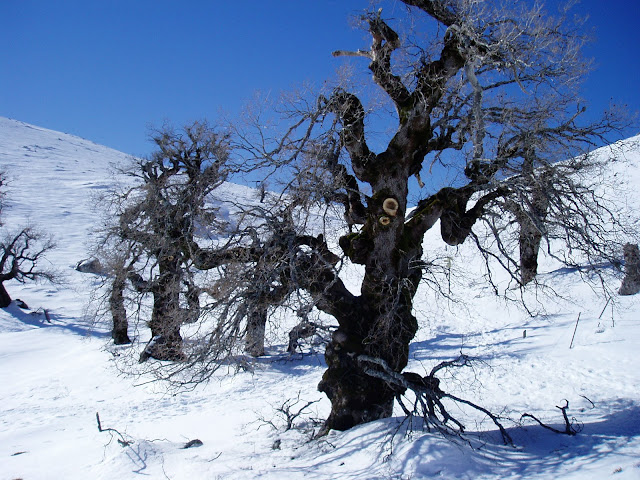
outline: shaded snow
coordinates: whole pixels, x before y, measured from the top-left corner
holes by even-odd
[[[412,347],[411,371],[424,372],[462,352],[478,359],[473,370],[463,370],[442,378],[448,390],[503,414],[517,447],[503,447],[493,425],[473,412],[462,412],[472,447],[417,430],[411,436],[393,435],[403,417],[376,422],[310,442],[310,417],[322,418],[329,412],[329,401],[315,389],[325,366],[321,355],[288,358],[284,353],[286,345],[273,345],[272,356],[260,359],[254,370],[228,375],[223,370],[209,384],[188,392],[168,394],[162,385],[120,375],[113,360],[119,350],[109,350],[108,325],[94,325],[83,315],[96,277],[74,271],[75,262],[87,257],[87,243],[96,220],[91,208],[92,193],[111,186],[108,164],[125,160],[126,155],[75,137],[0,117],[0,165],[12,178],[3,220],[10,227],[26,219],[54,235],[60,247],[47,258],[67,276],[64,285],[7,283],[10,294],[29,303],[30,312],[13,305],[0,313],[0,479],[137,479],[330,479],[545,479],[640,478],[640,366],[637,352],[640,341],[639,297],[621,298],[608,305],[574,272],[554,269],[552,262],[542,274],[566,299],[553,300],[541,291],[529,293],[538,315],[532,318],[514,304],[498,299],[478,278],[454,278],[451,291],[467,301],[463,305],[437,298],[425,288],[416,306],[422,327]],[[584,428],[577,437],[558,436],[528,421],[522,427],[516,422],[524,411],[562,428],[561,412],[554,406],[565,404]],[[631,164],[612,172],[630,181],[632,187],[620,191],[619,200],[633,206],[638,204],[640,149],[634,148],[625,153]],[[304,402],[318,400],[300,420],[300,429],[282,432],[284,421],[274,409],[299,396]],[[451,258],[452,272],[482,271],[466,247],[444,250]],[[95,414],[99,412],[103,427],[117,429],[129,443],[122,447],[116,434],[98,431]],[[248,196],[248,188],[225,185],[224,196]],[[183,450],[184,443],[197,438],[203,446]],[[611,275],[614,290],[620,280]]]

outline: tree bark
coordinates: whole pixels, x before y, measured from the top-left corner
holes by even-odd
[[[0,308],[5,308],[9,306],[12,300],[2,282],[0,282]]]
[[[417,330],[417,322],[408,309],[404,308],[396,312],[391,322],[386,316],[373,313],[379,308],[388,308],[388,302],[384,302],[387,306],[373,303],[362,309],[361,316],[351,317],[350,321],[343,321],[326,348],[325,357],[328,367],[323,376],[318,388],[328,396],[332,405],[331,412],[324,425],[324,429],[346,430],[356,425],[391,416],[396,392],[385,382],[368,374],[358,360],[360,354],[383,359],[397,372],[401,372],[407,364],[410,341]],[[397,336],[388,338],[388,334]]]
[[[267,316],[267,310],[266,305],[250,306],[247,318],[247,324],[245,337],[246,347],[246,352],[253,357],[258,357],[265,354],[265,336]]]
[[[129,344],[131,341],[128,335],[128,323],[124,301],[124,296],[123,292],[125,287],[125,283],[126,277],[116,276],[113,281],[109,301],[110,310],[112,315],[113,323],[111,335],[116,345]]]
[[[539,251],[543,235],[543,231],[549,208],[549,200],[546,193],[552,189],[550,173],[544,172],[538,178],[534,178],[533,161],[528,154],[524,156],[526,160],[524,170],[529,175],[532,189],[529,202],[516,206],[515,215],[520,228],[519,235],[519,246],[520,280],[522,285],[526,285],[537,277]]]
[[[422,255],[421,238],[413,239],[411,229],[405,228],[406,197],[408,192],[409,162],[398,161],[394,167],[394,175],[378,172],[385,179],[373,182],[373,194],[367,205],[367,221],[359,233],[341,238],[340,245],[353,262],[363,264],[365,271],[360,297],[355,298],[350,310],[339,309],[336,316],[339,325],[326,349],[325,356],[328,368],[318,388],[331,399],[332,410],[323,428],[345,430],[362,423],[388,417],[392,414],[396,392],[386,382],[368,374],[358,358],[362,355],[383,359],[395,372],[401,372],[408,363],[409,344],[417,331],[417,321],[411,312],[412,302],[421,272],[414,261]]]
[[[141,356],[140,361],[144,361],[150,357],[160,360],[179,361],[184,360],[185,356],[182,350],[182,338],[180,333],[183,317],[180,310],[179,301],[180,295],[181,271],[180,262],[176,256],[170,256],[168,260],[162,259],[159,263],[159,278],[152,287],[153,301],[152,317],[149,322],[152,338]]]
[[[619,290],[619,295],[634,295],[640,291],[640,250],[637,244],[627,243],[624,247],[625,273],[625,277]]]
[[[520,262],[520,280],[523,286],[536,278],[538,266],[538,256],[542,235],[529,219],[520,222],[519,244]]]

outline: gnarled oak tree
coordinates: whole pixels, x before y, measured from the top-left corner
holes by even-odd
[[[195,237],[191,223],[173,200],[168,205],[172,217],[183,219],[165,226],[178,234],[158,245],[151,268],[160,270],[154,284],[154,315],[166,312],[178,299],[163,299],[160,293],[167,283],[178,284],[183,278],[172,274],[178,262],[188,262],[194,269],[216,271],[216,284],[202,287],[210,296],[215,314],[202,324],[200,346],[192,358],[209,368],[223,349],[230,353],[241,331],[264,326],[269,308],[278,308],[300,291],[312,306],[334,318],[339,324],[325,350],[327,369],[318,387],[331,399],[332,409],[324,429],[343,429],[391,415],[395,397],[406,388],[420,389],[427,414],[455,422],[442,407],[440,398],[455,398],[440,390],[436,375],[443,367],[465,365],[466,358],[443,363],[424,378],[404,371],[418,323],[413,308],[415,294],[429,267],[422,257],[425,233],[438,226],[443,242],[456,247],[472,236],[484,256],[494,255],[522,286],[536,277],[537,252],[544,237],[579,243],[584,253],[608,254],[605,237],[589,223],[592,216],[608,212],[593,194],[593,183],[582,184],[576,173],[594,166],[587,152],[620,126],[615,116],[589,122],[576,96],[579,80],[589,69],[579,53],[586,40],[580,28],[563,15],[552,17],[538,3],[471,0],[404,0],[412,29],[401,32],[377,10],[361,17],[372,41],[368,49],[334,52],[334,56],[366,59],[374,83],[392,108],[393,133],[385,141],[372,134],[365,99],[368,92],[352,91],[346,83],[310,101],[303,96],[294,98],[284,113],[289,125],[283,133],[271,135],[259,115],[247,117],[256,129],[235,126],[234,148],[249,170],[266,172],[264,185],[278,176],[286,181],[279,197],[266,203],[241,206],[235,198],[236,228],[222,245],[206,245]],[[349,290],[341,277],[340,266],[346,261],[362,266],[363,276],[358,294]],[[317,229],[318,219],[326,219],[318,205],[341,207],[345,216],[343,228]],[[144,170],[149,190],[177,168],[152,162]],[[439,177],[431,172],[436,162],[457,174],[455,182],[438,186]],[[481,220],[499,248],[494,252],[484,245],[477,232]],[[423,198],[412,209],[408,201],[412,177],[416,178]],[[505,247],[516,225],[520,256]],[[156,231],[166,225],[149,216],[144,228]],[[251,335],[247,340],[256,355],[263,347]],[[130,222],[124,236],[134,238],[136,225]],[[343,232],[335,243],[325,233]],[[578,160],[562,164],[556,162],[574,157]],[[132,206],[145,212],[144,202]]]

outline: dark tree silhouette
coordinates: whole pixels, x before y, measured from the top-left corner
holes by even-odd
[[[29,227],[25,227],[17,233],[7,233],[0,245],[0,308],[7,307],[11,302],[11,298],[5,287],[4,282],[11,280],[15,280],[22,283],[41,280],[53,281],[57,278],[54,271],[43,267],[38,263],[43,260],[46,253],[55,247],[53,241],[43,234]]]

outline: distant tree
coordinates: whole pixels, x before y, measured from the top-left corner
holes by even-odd
[[[607,189],[620,187],[603,183],[603,179],[615,156],[619,154],[613,145],[607,153],[598,155],[590,153],[590,149],[606,142],[609,135],[621,129],[624,124],[624,117],[616,118],[609,114],[598,121],[589,123],[578,123],[579,117],[584,114],[584,109],[570,111],[575,101],[573,96],[557,93],[542,99],[536,98],[517,113],[507,106],[503,107],[503,149],[508,149],[522,162],[515,165],[505,165],[500,174],[507,177],[500,181],[501,186],[508,189],[509,194],[495,201],[479,221],[486,224],[488,235],[484,238],[471,234],[486,258],[493,257],[510,264],[507,269],[520,285],[526,285],[537,277],[539,251],[544,240],[551,255],[563,255],[562,262],[573,267],[583,268],[604,263],[618,263],[624,239],[635,236],[634,232],[621,222],[607,195]],[[510,230],[517,234],[515,241],[509,234]],[[516,115],[517,123],[510,119]],[[569,256],[561,252],[572,252]]]
[[[4,200],[5,193],[4,191],[4,187],[6,183],[6,172],[0,170],[0,226],[2,226],[2,212]]]
[[[40,280],[51,281],[56,280],[56,273],[51,269],[44,268],[38,263],[43,260],[46,253],[55,247],[54,242],[47,236],[29,227],[24,227],[16,233],[6,233],[0,244],[0,308],[7,307],[11,302],[11,298],[6,289],[4,282],[11,280],[15,280],[21,283]]]
[[[637,244],[626,243],[624,247],[625,273],[622,284],[619,290],[619,295],[634,295],[640,292],[640,251]]]
[[[3,283],[12,279],[22,283],[41,280],[53,281],[58,277],[53,269],[45,267],[38,263],[44,259],[46,253],[55,247],[53,240],[44,234],[31,227],[24,227],[17,230],[10,231],[5,228],[1,229],[0,252],[0,308],[8,307],[12,300]],[[2,187],[6,185],[7,173],[0,170],[0,227],[4,227],[1,215],[5,193]]]
[[[103,263],[108,266],[111,280],[109,287],[109,308],[114,321],[112,335],[116,343],[128,343],[129,339],[126,331],[128,323],[125,307],[125,290],[138,299],[138,305],[148,295],[152,297],[151,315],[147,322],[153,337],[140,357],[141,362],[151,357],[163,360],[179,360],[184,358],[180,327],[191,320],[199,305],[198,294],[190,287],[191,261],[184,251],[185,238],[191,237],[199,222],[211,214],[204,202],[207,195],[225,180],[228,154],[227,138],[202,122],[195,122],[179,132],[166,128],[155,133],[152,138],[158,148],[149,159],[137,160],[124,173],[131,179],[130,183],[110,198],[112,221],[106,227],[100,248]]]

